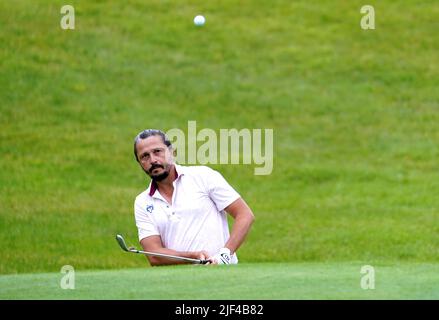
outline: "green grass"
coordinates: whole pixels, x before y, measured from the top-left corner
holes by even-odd
[[[188,120],[197,120],[197,128],[274,128],[274,170],[270,176],[253,176],[253,166],[215,165],[252,207],[257,219],[246,243],[239,251],[240,261],[281,263],[363,261],[367,263],[439,263],[439,132],[436,127],[439,122],[439,33],[437,1],[368,1],[375,6],[377,30],[363,31],[359,26],[363,1],[241,1],[238,10],[236,1],[207,2],[203,1],[73,1],[76,11],[76,30],[64,31],[59,28],[61,1],[0,1],[0,244],[0,274],[43,272],[58,272],[62,265],[69,264],[80,270],[140,268],[146,265],[144,259],[129,259],[118,253],[114,235],[121,232],[133,244],[137,242],[132,208],[135,196],[146,188],[148,181],[132,157],[132,139],[141,130],[148,127],[186,130]],[[193,27],[192,18],[202,12],[208,20],[203,28]],[[163,270],[139,270],[149,275]],[[61,295],[79,295],[82,289]],[[51,276],[38,276],[48,282]],[[398,296],[396,288],[389,294]]]
[[[409,264],[381,265],[375,266],[375,289],[362,289],[360,283],[362,275],[360,271],[362,263],[349,263],[286,263],[244,264],[228,267],[187,266],[99,271],[75,271],[75,289],[61,289],[60,284],[62,277],[66,274],[56,273],[14,275],[0,275],[0,299],[145,299],[150,300],[157,299],[184,300],[211,299],[225,300],[248,299],[254,300],[267,299],[293,300],[301,299],[439,299],[439,266],[435,264]]]

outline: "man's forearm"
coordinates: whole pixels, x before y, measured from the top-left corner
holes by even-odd
[[[152,266],[167,265],[184,264],[188,264],[191,262],[187,261],[170,258],[154,256],[148,256],[149,261]],[[161,248],[154,250],[154,252],[181,257],[196,259],[198,259],[198,257],[195,252],[183,252],[165,248]]]
[[[237,251],[244,241],[247,235],[254,220],[253,214],[250,210],[242,214],[240,214],[236,217],[232,228],[230,237],[228,241],[226,242],[225,247],[229,249],[233,253]]]

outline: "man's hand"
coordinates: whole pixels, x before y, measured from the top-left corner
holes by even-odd
[[[190,258],[204,260],[209,260],[209,253],[206,251],[195,251],[197,252],[192,252]]]
[[[229,249],[227,248],[221,248],[217,254],[211,258],[210,259],[212,262],[212,264],[231,264],[231,254]]]

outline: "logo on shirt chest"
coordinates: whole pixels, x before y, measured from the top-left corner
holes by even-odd
[[[151,205],[147,205],[146,207],[146,211],[150,213],[152,213],[153,209],[154,211],[154,207],[151,203]]]

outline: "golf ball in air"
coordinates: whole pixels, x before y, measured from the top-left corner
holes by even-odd
[[[194,24],[197,26],[201,26],[205,24],[205,17],[201,15],[197,15],[194,19]]]

